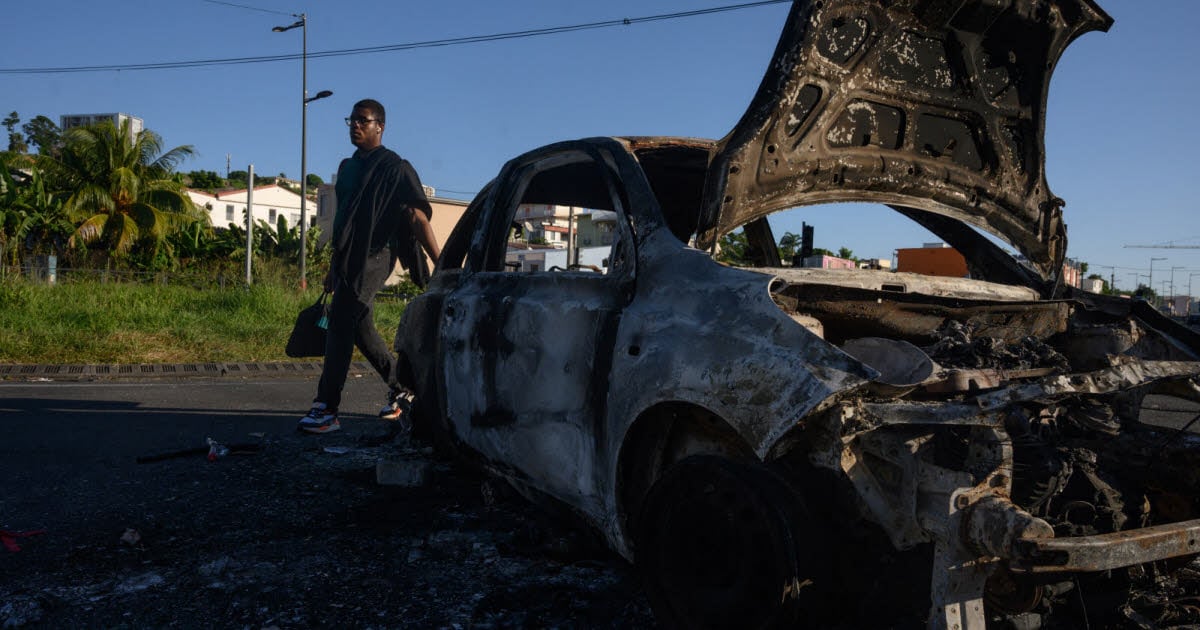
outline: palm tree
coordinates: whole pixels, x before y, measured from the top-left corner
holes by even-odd
[[[162,138],[148,130],[133,133],[127,119],[118,128],[108,121],[92,126],[73,128],[66,133],[61,157],[45,159],[68,195],[63,209],[79,224],[70,240],[71,245],[101,242],[117,257],[123,257],[136,245],[145,245],[156,253],[167,237],[199,219],[202,213],[196,209],[181,184],[172,177],[172,171],[183,160],[195,153],[189,144],[162,152]]]

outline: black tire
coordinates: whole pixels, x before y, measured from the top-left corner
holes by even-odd
[[[827,542],[816,538],[802,499],[784,481],[761,465],[735,461],[715,456],[699,455],[686,458],[670,468],[650,490],[635,525],[635,557],[657,619],[669,628],[766,628],[820,626],[818,611],[827,567],[818,551]]]

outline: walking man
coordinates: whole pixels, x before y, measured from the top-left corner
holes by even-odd
[[[337,203],[331,242],[333,250],[330,269],[324,281],[325,290],[332,291],[323,370],[310,412],[299,420],[299,429],[316,434],[339,430],[338,409],[355,345],[389,386],[387,401],[378,416],[395,421],[406,411],[408,393],[397,381],[394,355],[378,333],[373,318],[373,298],[384,285],[398,259],[408,270],[413,281],[423,287],[428,273],[422,248],[435,262],[440,254],[429,220],[433,212],[412,164],[381,144],[386,119],[383,105],[369,98],[356,103],[347,121],[351,143],[358,149],[340,164],[335,184]]]

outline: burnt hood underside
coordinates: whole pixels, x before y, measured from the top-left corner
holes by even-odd
[[[746,114],[720,144],[710,166],[703,207],[701,244],[711,244],[718,236],[771,212],[796,206],[841,201],[870,201],[911,207],[960,219],[1000,236],[1019,249],[1045,279],[1058,276],[1067,242],[1060,201],[1049,190],[1045,179],[1043,137],[1047,89],[1054,66],[1069,43],[1086,31],[1107,30],[1113,20],[1090,0],[847,0],[836,2],[797,0],[793,5],[770,66]]]

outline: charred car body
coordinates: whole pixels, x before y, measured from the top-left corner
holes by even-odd
[[[1045,182],[1042,138],[1048,78],[1067,44],[1088,30],[1107,29],[1112,20],[1090,0],[849,0],[794,3],[768,72],[743,120],[721,141],[673,138],[591,138],[543,147],[510,161],[472,204],[446,245],[428,290],[406,308],[396,347],[418,388],[419,412],[437,438],[530,495],[569,507],[644,571],[657,616],[678,626],[837,625],[833,593],[865,603],[871,581],[894,594],[916,584],[922,616],[934,628],[980,628],[999,619],[1028,626],[1094,577],[1109,587],[1136,571],[1168,572],[1200,552],[1200,443],[1194,435],[1148,427],[1137,419],[1143,396],[1158,391],[1200,401],[1200,337],[1139,302],[1082,293],[1059,282],[1067,242],[1061,207]],[[883,202],[964,253],[971,278],[938,278],[875,270],[837,271],[784,267],[765,216],[782,209],[836,201]],[[519,272],[506,264],[517,207],[530,203],[574,206],[614,212],[611,249],[603,265]],[[761,268],[724,267],[710,256],[719,236],[741,227]],[[1019,263],[979,231],[1004,239],[1023,254]],[[921,577],[887,582],[916,566]]]

